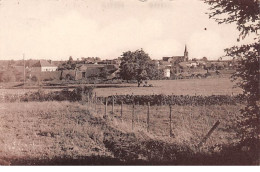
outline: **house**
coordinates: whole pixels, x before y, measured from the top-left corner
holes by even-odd
[[[32,65],[31,67],[31,71],[34,72],[45,72],[52,71],[56,71],[58,67],[50,62],[46,60],[39,60],[39,61]]]
[[[187,47],[185,44],[184,56],[179,56],[165,57],[162,58],[163,61],[166,62],[170,63],[175,64],[186,61],[188,61],[188,52]]]
[[[169,67],[173,66],[171,65],[173,64],[167,61],[160,60],[159,63],[160,66]]]
[[[197,67],[198,65],[198,63],[196,62],[190,61],[192,62],[187,62],[186,66],[191,67]]]
[[[103,73],[101,72],[107,71],[109,75],[110,74],[112,74],[113,72],[115,76],[116,76],[116,73],[114,73],[116,71],[119,69],[119,65],[111,64],[108,65],[104,64],[78,64],[76,65],[75,74],[75,80],[85,79],[89,79],[98,77]],[[112,76],[111,76],[112,78],[114,77]]]
[[[95,64],[77,64],[76,67],[76,75],[75,79],[77,80],[87,78],[92,76],[97,75],[99,74],[102,68],[104,68],[105,65]]]
[[[197,65],[201,65],[202,66],[206,65],[206,61],[202,60],[195,61],[197,62]]]
[[[169,68],[165,68],[163,71],[165,79],[166,78],[170,78],[171,74],[170,76],[170,69]]]

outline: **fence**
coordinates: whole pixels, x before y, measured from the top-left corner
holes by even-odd
[[[174,105],[151,105],[150,102],[143,104],[137,103],[133,101],[131,104],[124,104],[124,102],[116,100],[116,97],[113,96],[109,98],[107,97],[98,98],[95,94],[93,97],[87,96],[88,106],[92,108],[97,114],[101,114],[105,117],[109,116],[120,120],[129,124],[132,130],[143,128],[142,129],[152,133],[158,136],[167,136],[174,137],[176,133],[175,133],[177,129],[182,130],[179,128],[191,127],[191,123],[197,119],[198,117],[193,114],[187,114],[187,112],[193,111],[191,110],[185,112],[185,106],[182,113],[177,111],[179,110],[174,109]],[[211,121],[202,121],[202,123],[208,122],[208,126],[202,129],[204,134],[208,131],[209,127],[211,128],[215,121]]]

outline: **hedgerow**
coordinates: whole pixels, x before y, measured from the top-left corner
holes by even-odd
[[[133,104],[133,103],[141,105],[147,105],[149,101],[150,105],[182,105],[180,106],[187,105],[200,106],[207,105],[232,105],[241,104],[245,102],[246,98],[242,95],[231,96],[229,95],[216,95],[206,96],[198,95],[194,96],[188,95],[165,95],[161,94],[157,95],[134,95],[128,94],[130,95],[116,95],[107,97],[108,104],[111,105],[114,98],[114,104]],[[87,101],[88,99],[94,101],[93,91],[93,87],[84,86],[80,86],[71,91],[67,89],[63,89],[62,91],[58,91],[52,92],[47,93],[40,89],[36,92],[30,92],[23,95],[4,95],[0,102],[13,102],[20,101],[24,102],[29,101]],[[106,97],[97,97],[97,101],[105,104]]]
[[[124,104],[133,104],[133,103],[141,105],[147,105],[149,101],[150,105],[194,105],[196,105],[194,106],[203,105],[234,105],[239,103],[243,103],[245,99],[244,96],[240,95],[235,96],[223,95],[219,95],[203,96],[199,95],[195,96],[185,95],[163,95],[161,94],[157,95],[118,95],[110,96],[107,98],[108,104],[112,104],[113,97],[114,99],[114,103],[117,104],[121,104],[121,102]],[[105,97],[98,97],[98,100],[103,102],[104,104],[105,102]]]

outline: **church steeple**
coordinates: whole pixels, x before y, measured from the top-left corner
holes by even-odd
[[[185,44],[184,57],[184,61],[188,61],[188,52],[186,44]]]

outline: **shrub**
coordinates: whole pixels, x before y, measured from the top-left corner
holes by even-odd
[[[39,79],[35,76],[32,76],[31,80],[35,82],[39,81],[37,80]]]
[[[238,103],[243,103],[245,99],[245,97],[241,95],[234,96],[222,95],[201,96],[180,95],[165,95],[159,94],[161,95],[119,95],[109,96],[108,99],[108,104],[112,104],[112,97],[114,97],[114,99],[115,103],[119,104],[122,102],[125,104],[131,104],[134,102],[135,104],[146,105],[149,101],[151,105],[183,105],[193,105],[197,106],[206,105],[234,105]],[[99,100],[104,101],[105,101],[105,97],[98,97]]]
[[[65,78],[67,80],[73,80],[74,78],[72,75],[68,74],[67,74]]]
[[[79,101],[84,100],[84,96],[89,95],[91,98],[93,95],[93,87],[84,86],[82,87],[78,87],[73,90],[74,91],[70,91],[67,89],[63,89],[62,91],[58,91],[47,93],[46,93],[41,89],[40,88],[37,92],[31,93],[27,93],[21,97],[21,101],[61,101]],[[10,97],[6,99],[9,100],[9,99],[13,101],[14,97]]]

